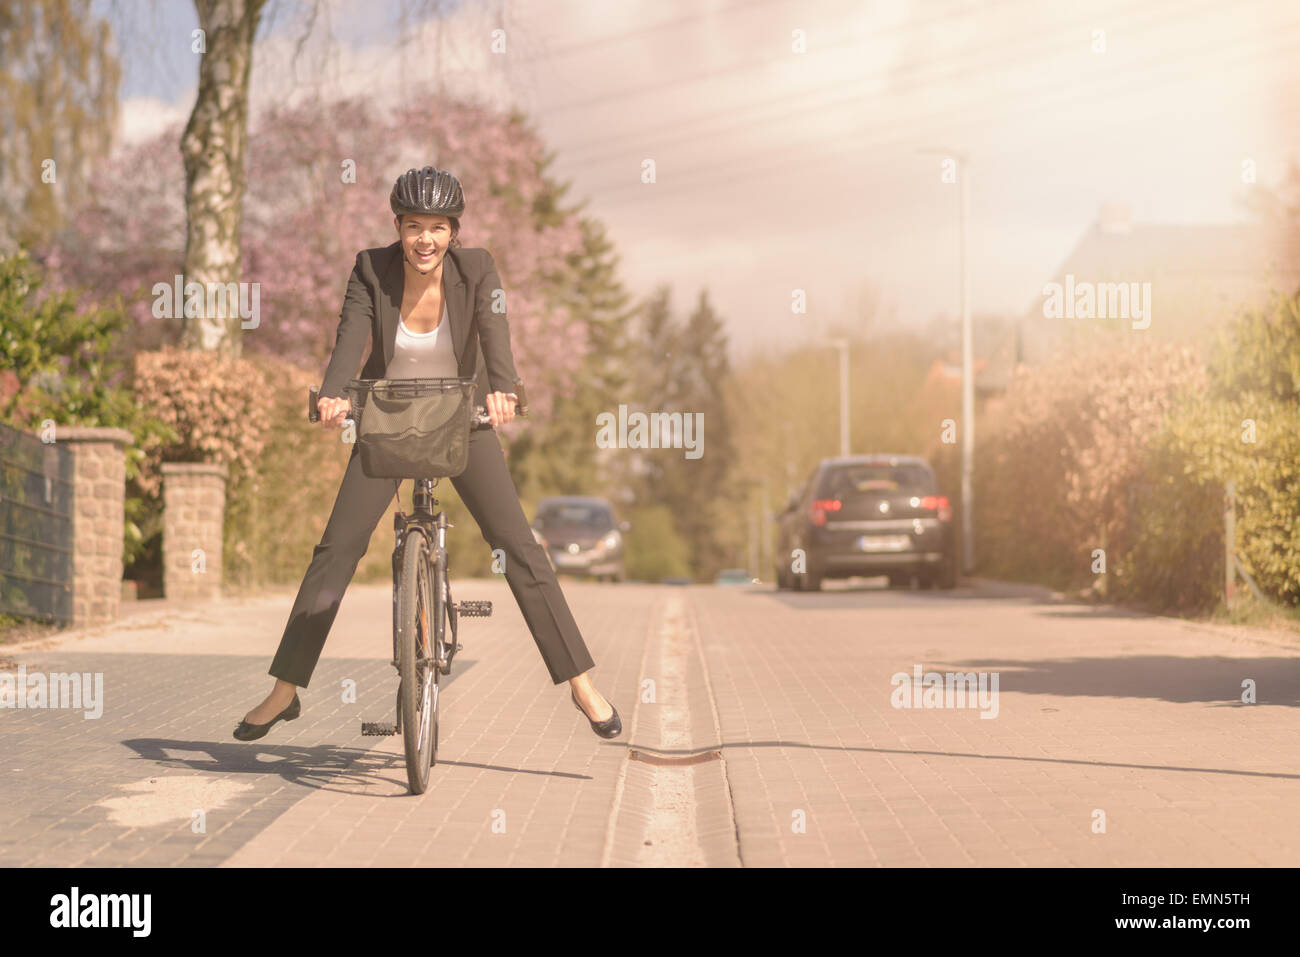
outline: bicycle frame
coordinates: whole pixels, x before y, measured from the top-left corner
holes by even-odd
[[[397,512],[394,519],[395,543],[393,554],[393,665],[399,676],[395,724],[362,721],[362,735],[403,734],[403,711],[421,726],[413,734],[408,730],[405,737],[408,781],[414,794],[424,793],[437,749],[437,712],[439,675],[448,675],[454,655],[461,647],[457,639],[459,616],[486,617],[493,613],[490,600],[453,603],[450,590],[446,531],[452,527],[444,512],[433,510],[439,504],[432,494],[439,478],[416,478],[411,513]],[[357,424],[367,381],[354,379],[345,390],[354,400],[348,417]],[[309,389],[308,420],[319,421],[318,390],[314,386]],[[481,406],[476,409],[474,428],[491,428],[488,412]],[[527,414],[522,381],[515,382],[519,415]],[[423,687],[414,690],[403,687],[403,665],[408,679],[417,677]],[[414,558],[405,551],[412,545],[428,549]],[[414,635],[405,634],[406,627],[413,629]],[[412,610],[420,610],[411,622]],[[409,568],[406,559],[413,558]]]
[[[455,526],[447,521],[445,512],[432,510],[439,504],[432,494],[438,479],[416,479],[413,494],[413,508],[411,513],[398,512],[394,517],[396,540],[393,556],[394,595],[393,599],[394,641],[392,665],[398,669],[397,627],[398,603],[397,587],[405,548],[412,533],[424,535],[429,547],[430,560],[426,563],[425,572],[432,580],[437,578],[433,573],[439,565],[443,570],[444,594],[439,596],[434,593],[434,581],[430,581],[429,594],[433,596],[434,606],[430,611],[435,640],[442,629],[441,611],[445,609],[451,634],[440,642],[432,641],[434,657],[421,659],[424,664],[434,661],[442,674],[447,674],[456,650],[458,625],[456,608],[451,599],[447,570],[446,531]]]

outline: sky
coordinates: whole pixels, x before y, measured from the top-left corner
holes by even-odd
[[[557,157],[551,169],[607,228],[621,255],[621,276],[634,295],[671,282],[676,309],[684,313],[704,288],[725,320],[736,354],[823,339],[833,327],[862,330],[885,323],[916,327],[959,310],[959,187],[942,176],[946,156],[968,156],[970,296],[974,314],[1022,315],[1097,217],[1101,203],[1126,203],[1137,223],[1245,222],[1248,191],[1279,184],[1289,161],[1300,160],[1300,80],[1288,67],[1300,42],[1300,4],[1292,0],[799,0],[682,0],[649,3],[599,0],[463,0],[438,6],[430,0],[271,0],[257,39],[251,83],[252,109],[313,89],[392,100],[408,80],[441,82],[445,90],[524,110]],[[191,0],[94,0],[119,37],[124,70],[120,143],[132,142],[188,116],[195,98],[198,66],[189,41],[198,20]],[[795,289],[807,294],[807,315],[791,314]],[[642,161],[655,160],[656,183],[641,183]],[[491,52],[495,30],[505,30],[505,53]],[[1242,182],[1245,162],[1252,162],[1258,185]]]

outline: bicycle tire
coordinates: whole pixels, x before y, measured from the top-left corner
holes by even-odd
[[[438,671],[433,655],[431,619],[433,611],[428,574],[428,544],[424,534],[413,530],[408,535],[403,546],[402,565],[399,588],[398,635],[400,687],[400,717],[403,733],[408,783],[412,793],[421,794],[427,789],[436,743]]]

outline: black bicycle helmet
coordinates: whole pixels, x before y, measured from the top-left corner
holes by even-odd
[[[441,215],[450,218],[459,218],[463,213],[465,205],[461,184],[455,176],[446,170],[440,171],[430,165],[418,170],[412,168],[397,178],[390,196],[390,205],[395,215]]]

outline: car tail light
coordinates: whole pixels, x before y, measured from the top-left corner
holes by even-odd
[[[920,506],[924,509],[937,511],[937,516],[940,521],[950,521],[952,517],[952,512],[949,501],[945,496],[927,496],[922,498]]]
[[[816,500],[812,503],[810,517],[814,525],[822,526],[826,524],[826,513],[838,511],[842,508],[842,502],[838,500]]]

